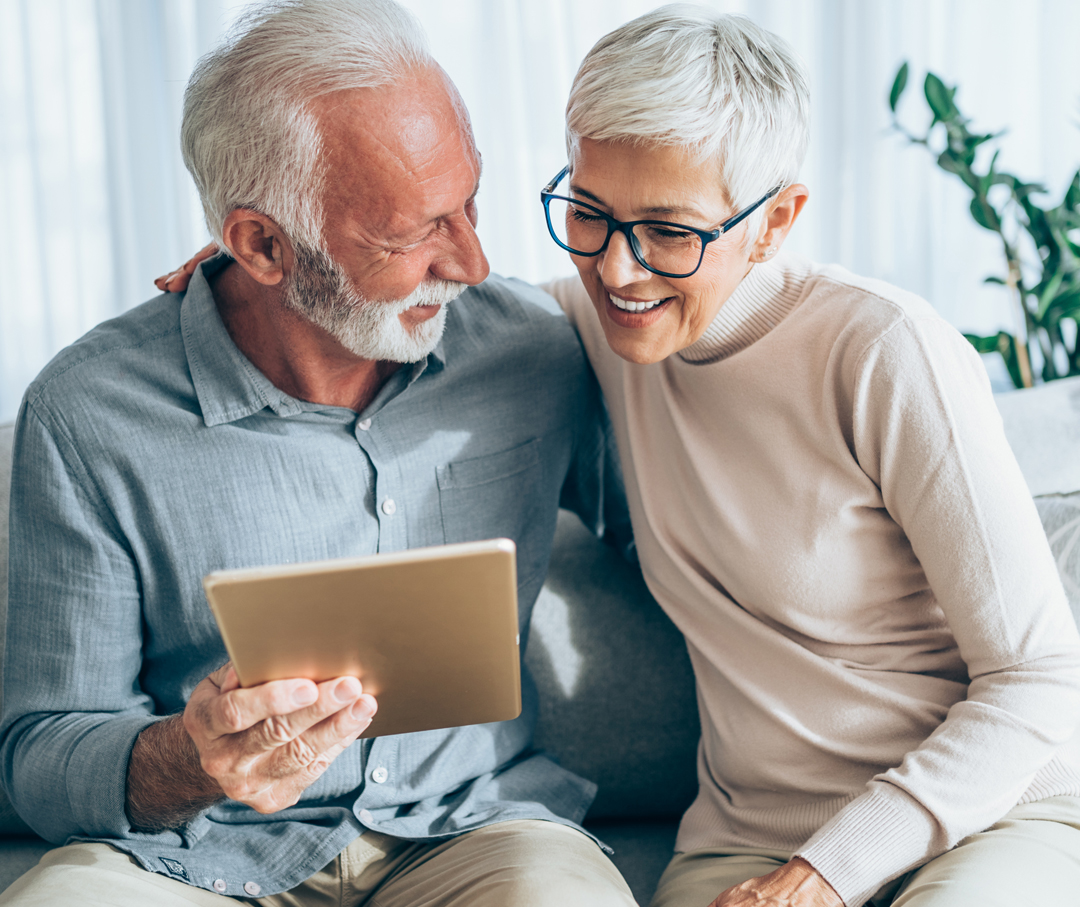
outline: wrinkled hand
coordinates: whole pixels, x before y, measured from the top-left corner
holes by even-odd
[[[359,679],[343,677],[319,683],[301,679],[274,681],[250,688],[241,688],[234,669],[228,664],[197,685],[183,714],[183,724],[198,750],[202,769],[217,782],[227,797],[246,804],[261,813],[272,813],[291,805],[369,725],[378,707],[373,696],[363,693]]]
[[[182,266],[178,269],[166,275],[154,279],[155,286],[164,292],[170,292],[179,293],[185,290],[197,266],[203,261],[214,256],[220,251],[219,247],[215,242],[211,242],[197,253]]]
[[[711,907],[844,907],[843,901],[827,881],[806,861],[796,857],[770,874],[749,880],[726,890],[712,903]]]

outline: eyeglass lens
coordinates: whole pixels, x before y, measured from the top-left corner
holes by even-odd
[[[658,222],[637,224],[631,229],[638,256],[651,268],[668,273],[681,273],[693,271],[697,267],[702,255],[702,239],[695,233],[680,229],[675,225]],[[551,226],[561,244],[581,254],[592,254],[600,250],[608,236],[608,225],[606,220],[588,206],[552,197],[549,201],[549,214]]]

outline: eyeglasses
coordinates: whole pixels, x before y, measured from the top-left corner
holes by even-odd
[[[658,220],[620,221],[597,208],[578,199],[554,194],[554,190],[570,170],[565,167],[540,192],[550,234],[558,245],[574,255],[592,257],[604,252],[614,232],[619,231],[623,234],[636,261],[644,268],[663,277],[679,278],[691,276],[700,268],[706,246],[740,223],[780,190],[780,185],[769,191],[753,204],[724,221],[714,230],[702,230],[691,226]]]

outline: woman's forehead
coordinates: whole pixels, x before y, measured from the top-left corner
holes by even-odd
[[[569,184],[573,192],[603,207],[630,209],[635,216],[669,219],[692,216],[713,218],[724,214],[728,206],[720,181],[719,168],[714,161],[701,161],[691,150],[681,146],[643,145],[612,141],[598,141],[582,138],[571,161]]]

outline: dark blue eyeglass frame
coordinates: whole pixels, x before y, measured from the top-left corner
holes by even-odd
[[[556,244],[572,254],[584,257],[595,257],[605,251],[614,232],[618,231],[623,234],[636,261],[644,268],[663,277],[682,278],[692,276],[701,266],[706,246],[737,225],[780,191],[781,185],[772,189],[751,205],[722,222],[717,228],[708,231],[687,225],[658,220],[619,221],[594,206],[577,199],[554,194],[554,190],[560,181],[567,175],[569,166],[563,168],[541,191],[540,195],[549,232]],[[663,271],[651,266],[645,261],[633,228],[640,225],[654,225],[682,230],[695,234],[701,239],[701,249],[698,262],[692,270],[680,273]],[[599,249],[592,252],[584,252],[570,247],[560,240],[552,224],[549,204],[552,199],[565,201],[578,207],[587,209],[605,222],[607,227],[607,236]]]

